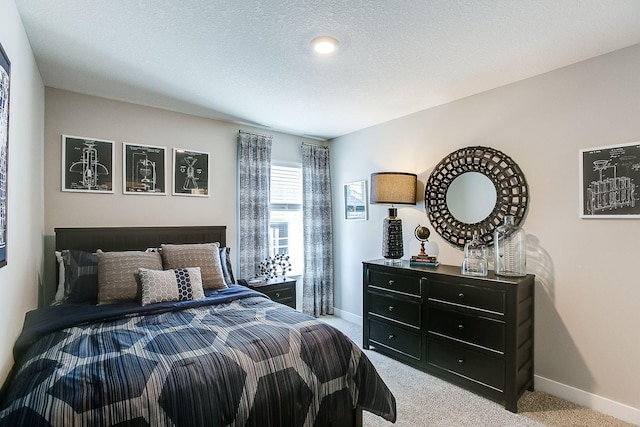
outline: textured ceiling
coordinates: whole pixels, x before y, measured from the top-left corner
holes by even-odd
[[[260,126],[294,134],[325,138],[340,136],[376,124],[581,61],[640,42],[640,0],[632,0],[246,0],[133,0],[15,0],[46,86],[182,112]],[[323,59],[312,54],[309,42],[318,35],[332,35],[340,41],[339,51]]]

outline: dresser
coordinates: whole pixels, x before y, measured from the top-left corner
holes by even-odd
[[[274,301],[291,307],[295,309],[296,307],[296,279],[272,279],[268,280],[266,284],[262,284],[253,286],[248,282],[247,286],[254,290],[264,294]]]
[[[459,266],[411,267],[408,261],[395,265],[387,265],[384,260],[363,262],[363,348],[375,350],[402,362],[465,388],[502,404],[510,411],[517,412],[517,401],[525,390],[533,390],[534,350],[534,275],[518,278],[496,277],[491,270],[486,278],[461,275]]]

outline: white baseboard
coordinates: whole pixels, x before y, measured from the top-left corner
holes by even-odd
[[[541,391],[545,392],[572,402],[636,425],[640,425],[640,409],[629,406],[576,388],[571,386],[560,383],[550,379],[535,375],[535,389]]]
[[[356,315],[350,312],[344,311],[334,307],[334,315],[352,323],[362,326],[363,324],[362,316]]]
[[[572,387],[541,376],[535,375],[535,389],[542,391],[597,411],[614,417],[629,423],[640,426],[640,409],[636,408]],[[338,309],[334,307],[334,315],[355,324],[362,326],[362,316]]]

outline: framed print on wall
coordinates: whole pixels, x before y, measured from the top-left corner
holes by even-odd
[[[623,144],[581,149],[579,154],[580,192],[580,218],[640,218],[640,142],[632,142]]]
[[[7,207],[8,193],[8,148],[9,126],[9,99],[10,77],[10,62],[1,44],[0,45],[0,268],[7,265],[7,215],[8,211]]]
[[[367,215],[368,211],[367,206],[367,190],[366,181],[363,180],[344,184],[344,220],[367,220]]]
[[[62,135],[62,191],[100,193],[113,193],[114,141],[66,135]]]
[[[123,194],[166,195],[166,175],[165,171],[166,157],[166,149],[162,147],[125,143],[123,143]]]
[[[209,153],[175,148],[173,150],[173,195],[197,196],[206,197],[209,195]]]

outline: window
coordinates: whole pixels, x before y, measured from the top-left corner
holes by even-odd
[[[297,164],[281,165],[272,163],[271,170],[269,240],[269,255],[282,254],[288,254],[293,270],[287,275],[301,275],[303,271],[303,233],[302,210],[302,172],[301,165]]]

